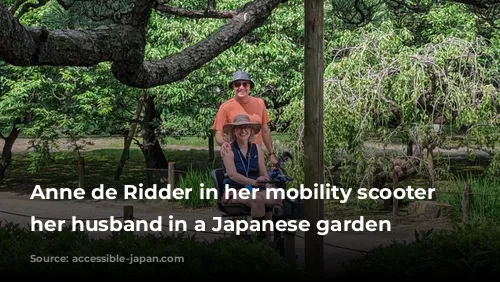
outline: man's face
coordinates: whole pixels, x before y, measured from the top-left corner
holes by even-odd
[[[245,98],[249,96],[250,88],[251,90],[251,85],[249,81],[242,80],[238,80],[238,81],[233,82],[232,86],[235,94],[238,98]]]

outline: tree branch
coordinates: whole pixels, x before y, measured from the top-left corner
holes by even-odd
[[[231,18],[237,14],[237,11],[221,11],[215,10],[210,6],[214,4],[209,2],[206,10],[190,10],[177,7],[173,7],[168,5],[166,0],[159,0],[157,5],[155,9],[161,12],[178,16],[186,17],[191,18]]]
[[[124,84],[134,87],[143,88],[148,88],[170,83],[180,80],[187,76],[188,74],[202,66],[238,42],[244,36],[256,28],[261,26],[271,13],[283,0],[256,0],[247,4],[242,11],[236,15],[217,31],[194,45],[185,49],[178,53],[169,56],[157,62],[145,62],[138,68],[128,66],[126,62],[116,62],[113,64],[112,71],[115,77]]]
[[[56,65],[81,66],[91,66],[104,61],[113,61],[126,60],[141,61],[143,56],[143,46],[137,29],[129,26],[110,26],[97,30],[82,31],[70,30],[54,30],[50,31],[43,28],[25,28],[17,23],[14,18],[6,18],[5,10],[2,10],[0,5],[0,47],[0,58],[8,63],[19,66]],[[124,53],[124,45],[129,51]]]
[[[35,9],[43,6],[47,4],[49,0],[38,0],[38,2],[36,3],[25,3],[27,1],[25,0],[18,0],[14,6],[12,10],[17,11],[21,5],[23,6],[22,7],[17,16],[17,18],[20,18],[25,14],[31,10],[29,9]],[[24,2],[25,4],[23,5]]]
[[[0,59],[9,64],[20,66],[56,65],[63,66],[91,66],[100,62],[113,61],[112,72],[119,81],[126,85],[139,88],[147,88],[178,81],[205,64],[238,42],[241,38],[262,25],[282,0],[256,0],[247,4],[221,28],[208,37],[194,45],[182,51],[155,62],[144,62],[145,31],[155,0],[136,0],[133,4],[133,10],[120,19],[122,24],[103,26],[95,29],[81,30],[46,30],[42,28],[27,28],[21,25],[0,1]]]
[[[28,0],[16,0],[16,1],[13,6],[12,5],[10,12],[11,10],[11,12],[14,16],[15,14],[21,5],[22,5]]]
[[[63,0],[56,0],[60,6],[61,5],[65,10],[67,10],[73,6],[75,2],[80,1],[86,1],[84,0],[73,0],[72,2],[68,3],[67,3]]]
[[[6,8],[3,3],[0,3],[0,47],[0,58],[7,63],[19,66],[57,65],[68,66],[92,66],[100,62],[109,61],[119,61],[126,60],[133,64],[140,65],[143,61],[145,41],[145,29],[154,0],[137,0],[131,14],[123,18],[130,24],[122,25],[110,25],[88,30],[47,30],[43,28],[25,28]]]
[[[451,1],[459,3],[465,4],[479,8],[483,9],[487,9],[489,7],[487,6],[493,5],[500,4],[500,0],[451,0]]]

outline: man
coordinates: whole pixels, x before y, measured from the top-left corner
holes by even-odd
[[[254,83],[247,72],[238,69],[234,74],[229,86],[234,92],[234,97],[222,104],[217,113],[212,127],[216,132],[216,141],[221,147],[221,156],[224,157],[227,152],[231,149],[231,145],[225,138],[223,128],[224,125],[233,121],[235,116],[240,115],[249,115],[251,122],[256,122],[262,125],[261,131],[255,135],[253,142],[262,147],[262,144],[264,144],[269,154],[270,159],[273,165],[277,164],[278,160],[274,152],[270,130],[268,126],[269,118],[266,106],[263,100],[249,95],[250,91],[254,87]]]

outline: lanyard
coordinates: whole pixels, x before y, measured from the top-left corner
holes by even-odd
[[[251,145],[248,149],[247,154],[247,167],[245,164],[243,160],[241,152],[239,148],[238,149],[238,154],[242,163],[244,167],[245,172],[247,177],[250,177],[248,176],[250,165],[250,155]]]

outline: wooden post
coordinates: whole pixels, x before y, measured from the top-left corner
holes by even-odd
[[[134,218],[133,211],[133,206],[124,206],[124,220],[132,220]]]
[[[392,197],[393,201],[393,215],[397,217],[399,214],[399,200],[394,196],[394,192],[397,188],[398,180],[398,172],[394,170],[392,178],[393,178],[393,187],[392,189],[393,193]]]
[[[215,149],[214,135],[213,130],[209,135],[208,142],[209,140],[209,145],[208,143],[209,149],[209,161],[214,161],[215,157]]]
[[[464,188],[462,200],[462,222],[466,224],[469,223],[470,219],[470,203],[471,189],[470,184],[466,184]]]
[[[429,201],[436,201],[437,199],[436,193],[437,192],[433,191],[430,193],[428,200],[429,198]]]
[[[175,176],[175,162],[169,162],[168,165],[168,184],[170,184],[171,189],[175,188],[176,181]]]
[[[323,80],[324,68],[323,45],[324,36],[323,31],[324,9],[324,0],[305,0],[305,42],[304,65],[304,166],[304,186],[313,189],[315,183],[320,184],[324,184],[324,159],[323,152],[324,148],[323,135]],[[324,219],[324,201],[321,199],[312,199],[304,201],[304,217],[309,222],[311,227],[309,231],[305,233],[305,271],[307,276],[319,278],[323,276],[324,272],[324,241],[323,236],[318,235],[317,222]]]
[[[295,232],[290,232],[286,231],[283,233],[284,239],[284,255],[286,260],[291,264],[294,269],[295,267],[296,263],[296,259],[295,238]]]
[[[84,157],[79,157],[78,160],[78,169],[79,179],[78,177],[79,184],[79,188],[85,189],[85,172]]]

